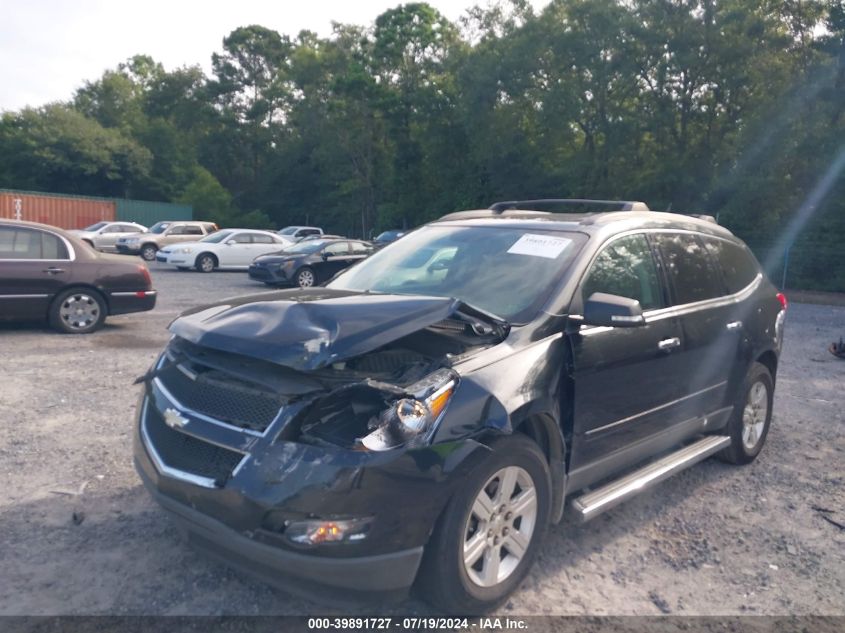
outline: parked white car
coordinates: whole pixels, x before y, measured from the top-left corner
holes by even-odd
[[[80,230],[72,230],[71,232],[98,250],[109,252],[117,252],[116,243],[119,238],[132,236],[148,232],[147,227],[133,222],[112,222],[102,221]]]
[[[240,269],[247,270],[253,259],[261,255],[277,252],[290,243],[285,239],[273,232],[248,229],[224,229],[211,234],[199,241],[174,244],[165,247],[156,253],[156,261],[175,266],[180,269],[195,268],[202,272],[211,272],[216,269]]]

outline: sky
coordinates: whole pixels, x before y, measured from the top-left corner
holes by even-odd
[[[106,69],[113,68],[135,54],[147,54],[170,70],[179,66],[199,64],[209,74],[211,53],[222,50],[222,38],[239,26],[258,24],[292,36],[306,28],[324,36],[331,34],[331,21],[368,25],[385,10],[401,4],[403,0],[143,0],[0,0],[0,110],[16,110],[26,106],[40,106],[53,101],[68,100],[84,82],[98,79]],[[454,22],[473,4],[487,5],[487,0],[427,0]],[[546,3],[534,0],[535,7]]]

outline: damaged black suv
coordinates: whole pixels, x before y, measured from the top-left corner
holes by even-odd
[[[572,519],[588,521],[631,495],[715,453],[732,463],[750,463],[761,450],[769,427],[787,301],[767,279],[749,250],[727,230],[702,218],[649,211],[640,203],[619,203],[613,213],[542,212],[532,200],[451,215],[416,230],[320,287],[273,292],[233,299],[186,312],[171,324],[172,340],[145,377],[134,449],[137,471],[155,499],[185,527],[193,545],[289,590],[350,601],[363,596],[404,595],[413,586],[444,611],[470,613],[493,608],[515,589],[533,563],[548,526],[561,520],[567,498]]]

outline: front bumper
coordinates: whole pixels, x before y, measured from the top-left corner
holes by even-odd
[[[136,460],[136,468],[151,495],[186,534],[189,543],[206,554],[288,592],[307,597],[343,603],[353,603],[365,599],[403,598],[413,583],[423,554],[422,546],[392,553],[350,558],[330,558],[303,554],[264,544],[241,534],[226,525],[159,492],[145,474],[143,467]]]
[[[471,468],[487,455],[488,449],[471,439],[417,450],[372,453],[273,440],[288,421],[283,410],[263,433],[247,433],[193,411],[174,398],[155,377],[145,390],[134,435],[135,468],[158,502],[173,515],[188,534],[189,541],[210,554],[292,592],[337,601],[377,595],[381,598],[405,596],[413,583],[428,539],[446,502]],[[359,541],[328,544],[305,549],[284,539],[284,527],[290,520],[374,517],[367,537]],[[174,409],[189,422],[178,428],[161,426],[168,409]],[[219,472],[197,472],[211,462],[218,463],[219,452],[234,454]],[[173,447],[181,444],[203,458],[199,461],[183,460]]]
[[[176,252],[166,252],[158,251],[156,254],[156,260],[157,262],[180,266],[193,266],[193,262],[188,259],[193,257],[192,255],[175,253]]]
[[[251,279],[269,284],[286,285],[291,284],[291,280],[286,276],[285,271],[277,266],[272,267],[262,266],[251,264],[248,270],[248,274]]]

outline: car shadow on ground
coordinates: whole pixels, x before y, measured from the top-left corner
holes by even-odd
[[[63,605],[58,613],[79,614],[107,613],[188,615],[270,614],[433,615],[433,609],[413,595],[401,602],[340,605],[294,596],[216,561],[190,547],[174,522],[155,504],[141,484],[116,489],[98,475],[96,462],[92,462],[91,472],[83,475],[84,481],[64,481],[57,471],[54,484],[46,485],[20,501],[0,511],[0,531],[8,540],[7,580],[17,596],[34,595],[31,607],[26,599],[8,603],[0,594],[0,614],[35,614],[44,604]],[[562,567],[583,568],[583,561],[597,552],[618,547],[616,542],[672,512],[676,503],[695,496],[701,487],[718,486],[730,467],[710,462],[698,465],[696,473],[682,474],[585,525],[574,525],[568,518],[550,529],[533,570],[504,608],[511,609],[520,604],[519,592],[554,582],[555,590],[566,595],[570,589],[557,580]],[[573,585],[584,581],[572,578]]]

